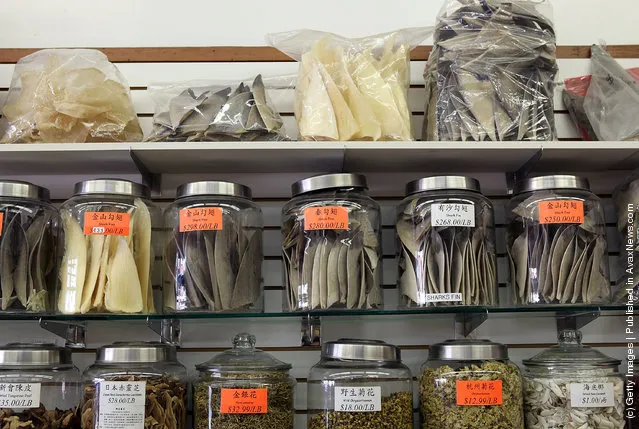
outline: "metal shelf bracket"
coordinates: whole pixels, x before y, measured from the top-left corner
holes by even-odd
[[[86,348],[86,322],[58,321],[48,320],[40,318],[39,323],[40,327],[64,339],[65,341],[65,346],[71,348]]]
[[[142,177],[142,181],[144,185],[148,186],[153,196],[160,196],[161,192],[161,174],[154,173],[150,171],[144,163],[140,159],[133,150],[134,149],[129,149],[129,155]]]
[[[312,346],[319,346],[321,343],[321,318],[318,316],[306,315],[302,316],[301,323],[301,345],[309,347]]]
[[[467,338],[474,331],[485,322],[488,318],[488,311],[477,313],[459,313],[455,315],[455,338]]]
[[[526,178],[530,173],[537,163],[542,157],[543,153],[543,146],[542,149],[538,150],[530,159],[515,172],[506,172],[506,178],[508,194],[513,194],[515,185],[520,181]]]
[[[601,313],[600,309],[595,311],[579,312],[572,312],[568,311],[564,312],[557,312],[555,317],[556,319],[557,333],[567,329],[574,330],[579,330],[599,317]]]
[[[181,346],[181,320],[177,319],[153,319],[147,318],[147,326],[153,331],[160,336],[160,342],[176,346]]]

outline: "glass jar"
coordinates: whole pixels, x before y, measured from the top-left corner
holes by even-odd
[[[194,429],[294,429],[294,393],[295,379],[288,375],[292,365],[277,360],[269,354],[255,348],[255,336],[245,333],[235,335],[233,342],[234,347],[201,364],[196,366],[199,376],[194,388]]]
[[[383,302],[381,283],[382,257],[380,207],[369,195],[365,177],[357,174],[329,174],[304,179],[292,185],[293,198],[283,207],[282,218],[284,282],[286,286],[285,309],[292,311],[305,311],[336,309],[356,310],[382,308]]]
[[[637,408],[637,404],[639,404],[639,374],[635,369],[632,374],[628,374],[625,387],[625,392],[626,420],[628,429],[639,429],[639,414]],[[634,368],[634,353],[629,356],[632,356],[632,361],[629,359],[627,363],[628,373],[630,368]]]
[[[348,429],[368,428],[373,429],[391,428],[400,429],[412,429],[413,423],[412,375],[408,367],[401,362],[400,348],[381,341],[341,339],[337,341],[324,343],[322,347],[321,360],[311,368],[308,380],[308,395],[309,429],[333,428]]]
[[[531,178],[518,184],[515,189],[516,194],[510,201],[508,207],[508,226],[507,247],[510,264],[510,285],[516,304],[604,304],[610,301],[611,289],[610,285],[604,213],[601,200],[591,192],[587,180],[576,176],[556,175]]]
[[[44,313],[51,310],[51,303],[57,275],[55,271],[58,212],[49,200],[49,190],[26,182],[10,181],[0,181],[0,312],[28,312]]]
[[[97,350],[95,363],[84,371],[83,376],[85,385],[81,408],[82,429],[119,429],[142,428],[146,429],[165,428],[186,429],[187,407],[187,392],[186,369],[177,359],[176,348],[167,344],[151,342],[121,342],[101,347]]]
[[[449,340],[430,346],[428,361],[423,365],[419,388],[422,429],[440,429],[444,428],[467,429],[524,429],[522,383],[519,368],[509,361],[506,346],[486,340]]]
[[[493,207],[490,200],[481,194],[479,182],[475,179],[461,176],[440,176],[426,178],[408,183],[406,187],[406,197],[398,206],[396,227],[398,243],[397,249],[399,269],[398,286],[400,293],[400,307],[457,306],[492,306],[498,304],[498,284],[497,280]]]
[[[164,221],[169,233],[165,239],[164,306],[166,311],[241,312],[263,312],[263,285],[261,279],[261,270],[263,257],[262,244],[263,220],[261,210],[251,199],[251,190],[245,186],[228,182],[210,181],[189,183],[178,187],[176,201],[165,211]]]
[[[537,428],[559,429],[568,427],[598,429],[624,429],[624,380],[618,369],[621,361],[609,357],[596,350],[581,344],[581,332],[574,330],[564,330],[559,333],[559,344],[543,351],[530,359],[522,361],[525,367],[524,375],[526,427],[530,429]]]
[[[81,396],[81,382],[80,371],[73,365],[71,350],[51,344],[31,344],[13,343],[0,347],[0,419],[3,428],[45,428],[80,429],[80,421],[77,411]]]
[[[157,253],[152,246],[156,228],[161,222],[158,211],[150,200],[150,192],[146,186],[124,180],[110,179],[99,179],[76,183],[74,195],[60,207],[61,221],[64,239],[60,244],[62,256],[60,267],[57,311],[66,314],[75,314],[92,312],[103,313],[154,313],[156,308],[152,285],[154,260]]]

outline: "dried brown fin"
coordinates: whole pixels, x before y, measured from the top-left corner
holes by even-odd
[[[26,308],[28,300],[29,256],[29,247],[26,234],[20,222],[16,222],[14,226],[16,243],[14,243],[14,248],[17,248],[18,255],[15,270],[13,274],[14,288],[19,302]]]
[[[232,222],[225,222],[224,228],[216,233],[216,238],[214,254],[217,282],[220,293],[222,310],[227,310],[231,308],[231,304],[233,293],[233,289],[235,282],[235,277],[232,262],[232,255],[236,250],[236,235],[234,226]]]
[[[203,231],[202,233],[204,237],[206,252],[206,258],[208,262],[212,294],[213,294],[214,310],[218,311],[222,310],[222,306],[219,287],[217,281],[217,275],[215,265],[215,231]]]
[[[331,307],[340,300],[339,268],[339,257],[342,247],[339,241],[335,241],[332,245],[328,258],[327,265],[327,270],[328,284],[327,286],[328,290],[326,307],[329,308]]]
[[[210,283],[210,276],[208,262],[203,260],[202,255],[204,255],[204,244],[199,231],[193,231],[184,233],[185,241],[184,249],[186,262],[186,270],[190,273],[190,277],[194,283],[193,285],[204,298],[210,310],[214,310],[213,296]]]
[[[262,235],[260,231],[255,231],[250,239],[241,261],[233,293],[231,304],[231,309],[237,309],[257,303],[260,293],[262,250]]]
[[[19,217],[19,215],[15,215],[10,222],[5,222],[3,234],[0,238],[0,277],[2,296],[2,302],[1,306],[2,310],[6,310],[16,297],[13,297],[14,287],[13,272],[15,268],[15,262],[13,258],[12,251],[14,238],[13,226]]]
[[[361,231],[356,231],[352,237],[348,248],[347,259],[348,290],[347,293],[347,308],[351,309],[356,308],[359,302],[361,283],[361,265],[363,262],[361,258],[364,236]]]

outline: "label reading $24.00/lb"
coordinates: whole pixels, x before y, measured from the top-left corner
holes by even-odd
[[[335,387],[334,394],[335,401],[334,404],[334,411],[339,412],[374,412],[381,411],[381,386],[362,387],[352,386]]]
[[[577,408],[581,407],[588,408],[610,407],[615,405],[614,396],[614,387],[613,383],[608,383],[592,382],[590,383],[571,383],[570,386],[571,408]]]
[[[129,236],[130,230],[130,213],[110,212],[84,212],[84,235],[106,235]]]
[[[268,388],[248,389],[223,389],[221,391],[220,414],[264,414],[268,412]]]
[[[446,203],[440,204],[431,204],[431,217],[433,226],[447,226],[470,227],[475,227],[475,204]]]
[[[98,414],[97,418],[98,422],[98,429],[144,429],[145,413],[146,385],[146,381],[100,381],[98,387],[99,395]]]
[[[328,229],[337,230],[347,230],[349,227],[349,221],[348,210],[346,207],[336,206],[323,206],[321,207],[312,207],[304,209],[304,230],[324,230]]]
[[[457,405],[462,406],[491,406],[503,404],[503,388],[501,380],[456,380],[456,393]]]
[[[583,224],[584,220],[584,205],[583,201],[573,200],[550,200],[546,201],[538,202],[539,220],[539,224],[561,224],[566,223]]]
[[[19,409],[38,408],[40,405],[40,401],[41,383],[10,383],[0,382],[0,408]]]
[[[200,231],[223,230],[223,215],[222,208],[218,207],[197,207],[195,208],[191,208],[181,209],[179,212],[179,232]]]

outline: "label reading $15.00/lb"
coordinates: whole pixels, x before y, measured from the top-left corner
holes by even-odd
[[[325,230],[329,229],[336,230],[348,230],[349,226],[349,219],[348,210],[346,207],[336,206],[322,206],[320,207],[311,207],[304,209],[304,230]]]
[[[590,383],[571,383],[570,386],[571,408],[577,408],[581,407],[588,408],[610,407],[615,405],[614,396],[614,387],[613,383],[608,383],[592,382]]]
[[[539,220],[539,224],[561,224],[566,223],[583,224],[584,220],[584,205],[583,201],[573,200],[550,200],[546,201],[538,202]]]
[[[179,232],[200,231],[206,231],[223,230],[223,212],[221,207],[196,207],[192,208],[181,209],[179,212]]]
[[[457,405],[462,406],[487,406],[502,405],[503,401],[503,386],[501,380],[456,380],[456,393]]]
[[[131,214],[129,213],[111,212],[84,212],[84,235],[106,235],[129,236],[130,230],[130,222]]]
[[[381,386],[375,386],[363,387],[361,386],[342,386],[335,387],[334,394],[335,401],[334,404],[334,410],[338,412],[374,412],[381,411]]]
[[[41,383],[22,383],[0,382],[0,408],[19,409],[38,408],[40,405],[40,401]]]
[[[221,391],[220,414],[264,414],[268,412],[268,388],[248,389],[223,389]]]
[[[100,381],[98,387],[99,395],[98,414],[97,418],[98,424],[98,429],[143,429],[145,419],[146,381]]]
[[[444,203],[440,204],[431,204],[431,213],[432,225],[444,227],[450,226],[465,227],[475,227],[475,204],[448,203]]]

